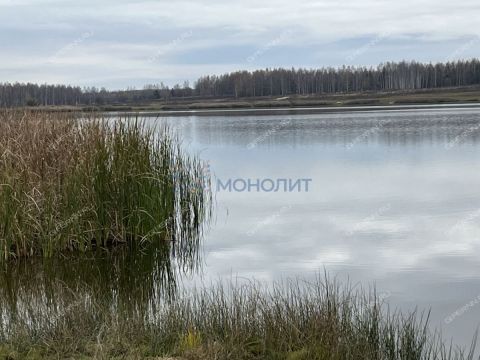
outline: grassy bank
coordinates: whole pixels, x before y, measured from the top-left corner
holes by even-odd
[[[101,247],[106,248],[125,243],[162,242],[173,240],[182,251],[192,251],[203,221],[208,214],[209,194],[205,191],[208,180],[204,175],[199,161],[184,154],[175,138],[165,129],[152,129],[136,119],[124,118],[114,123],[96,117],[79,120],[75,114],[59,113],[7,111],[0,112],[0,263],[11,259],[38,255],[49,257],[55,254],[76,251],[84,252]]]
[[[419,359],[472,359],[472,353],[463,353],[446,346],[440,337],[429,332],[425,316],[389,312],[374,293],[318,279],[314,284],[298,281],[286,282],[267,289],[257,284],[222,284],[177,295],[176,299],[159,304],[146,303],[128,312],[99,296],[94,291],[78,286],[72,290],[59,283],[54,288],[63,295],[58,297],[54,305],[39,306],[37,297],[25,296],[12,313],[6,298],[1,298],[4,322],[0,329],[0,356],[11,359],[63,358],[134,359],[172,357],[178,359],[285,359],[289,360],[314,359],[392,359],[412,360]]]
[[[186,111],[193,110],[200,111],[204,110],[263,109],[311,107],[333,107],[341,109],[343,107],[356,106],[427,105],[469,103],[474,104],[480,102],[480,88],[476,86],[466,87],[416,90],[404,91],[388,91],[328,94],[296,95],[269,97],[247,97],[243,98],[223,97],[197,97],[175,98],[168,100],[130,102],[99,106],[83,107],[60,106],[56,107],[43,107],[43,109],[61,111],[90,110],[107,111]]]

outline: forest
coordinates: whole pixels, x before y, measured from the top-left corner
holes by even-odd
[[[163,84],[147,85],[142,89],[129,88],[125,90],[111,91],[94,87],[86,88],[75,86],[22,83],[0,83],[0,107],[42,106],[114,105],[132,103],[142,103],[154,101],[167,101],[171,99],[193,97],[203,98],[222,97],[238,98],[300,95],[343,94],[363,92],[372,92],[427,89],[480,85],[480,59],[472,59],[445,63],[427,64],[413,61],[389,62],[373,67],[365,67],[345,66],[338,68],[329,67],[316,69],[294,68],[289,69],[279,68],[270,68],[252,71],[238,71],[220,75],[211,75],[200,77],[191,88],[188,82],[170,87]]]

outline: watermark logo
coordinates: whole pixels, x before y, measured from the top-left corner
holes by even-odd
[[[463,44],[454,51],[448,56],[444,59],[444,63],[452,61],[461,57],[464,53],[470,49],[480,41],[480,37],[476,36],[474,38]]]
[[[256,138],[251,142],[247,145],[247,149],[251,150],[251,149],[255,148],[258,144],[263,142],[267,139],[273,135],[278,131],[291,123],[291,119],[286,119],[275,125],[270,129],[260,136]]]
[[[268,226],[275,222],[275,220],[281,216],[286,212],[291,209],[292,205],[285,205],[287,206],[283,206],[275,213],[258,222],[253,228],[248,231],[247,231],[246,235],[250,237],[254,235],[260,230],[266,226]]]
[[[361,47],[360,47],[355,50],[345,58],[347,62],[352,62],[357,58],[370,50],[377,45],[382,41],[387,38],[391,36],[391,32],[387,31],[379,34],[373,39],[369,42]]]
[[[212,173],[211,166],[209,161],[205,161],[200,164],[198,173],[201,174],[191,183],[190,192],[193,193],[197,193],[205,191],[211,191],[211,183]],[[175,182],[180,182],[184,175],[184,169],[179,165],[177,165],[173,173],[173,178]]]
[[[309,178],[295,179],[272,179],[268,178],[264,179],[237,178],[235,179],[229,179],[223,182],[221,179],[217,179],[217,192],[223,191],[234,192],[308,192],[310,183],[313,180]]]
[[[253,63],[256,59],[286,40],[286,39],[290,37],[293,31],[291,30],[287,30],[283,32],[278,36],[278,37],[262,46],[251,55],[247,57],[246,61],[249,63]]]
[[[59,58],[60,58],[66,55],[77,47],[85,41],[90,38],[94,35],[94,31],[89,31],[84,33],[78,38],[73,41],[59,50],[52,56],[47,60],[50,62],[55,62],[59,60]]]
[[[382,130],[384,126],[391,122],[388,120],[386,121],[378,122],[378,124],[364,131],[359,135],[352,140],[351,142],[346,145],[346,150],[350,150],[357,144],[361,142],[366,141],[369,137],[373,136],[378,133]]]
[[[461,143],[467,138],[479,130],[480,130],[480,124],[471,127],[465,130],[454,138],[454,139],[450,141],[445,145],[445,150],[449,150]]]
[[[477,210],[469,214],[464,218],[457,222],[451,227],[447,233],[447,235],[452,235],[456,233],[466,229],[471,222],[480,217],[480,209]]]
[[[181,34],[181,35],[167,44],[161,49],[158,49],[155,54],[149,57],[148,60],[149,64],[157,61],[163,56],[177,47],[188,38],[192,37],[193,33],[191,30]]]
[[[390,291],[386,291],[378,294],[376,296],[373,300],[369,301],[367,305],[370,308],[374,308],[378,306],[383,304],[386,300],[392,296],[392,294]]]
[[[68,219],[56,225],[55,229],[51,235],[53,237],[57,236],[60,232],[68,227],[78,220],[82,218],[85,214],[94,210],[93,207],[87,207],[75,213]]]
[[[452,313],[444,319],[445,324],[449,324],[455,320],[456,318],[461,316],[467,312],[480,303],[480,295],[479,295],[463,306],[459,308]]]
[[[369,225],[373,223],[391,209],[391,204],[387,204],[379,208],[377,211],[370,215],[366,217],[362,220],[354,225],[350,230],[345,233],[347,236],[351,236],[355,233],[362,230],[367,229]]]

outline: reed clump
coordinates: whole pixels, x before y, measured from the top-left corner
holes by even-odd
[[[61,296],[52,304],[39,305],[38,298],[24,297],[14,316],[12,312],[3,312],[4,324],[0,328],[0,354],[9,354],[11,359],[24,358],[25,354],[38,354],[39,358],[154,359],[228,359],[345,360],[452,360],[473,359],[474,346],[467,353],[454,348],[429,330],[427,325],[428,315],[391,313],[374,293],[319,279],[311,283],[296,280],[282,283],[266,288],[258,284],[219,284],[179,294],[176,301],[140,306],[133,312],[124,313],[109,300],[104,302],[95,293],[81,287],[66,290],[63,284],[59,284]],[[11,309],[8,305],[2,300],[3,309]]]
[[[137,243],[174,240],[175,246],[182,251],[194,252],[203,223],[209,214],[208,178],[203,173],[201,162],[183,153],[176,138],[165,128],[151,128],[140,120],[126,117],[111,121],[94,116],[82,117],[73,114],[9,111],[5,110],[0,113],[0,261],[5,262],[11,259],[39,255],[50,257],[60,252],[87,251],[101,247],[109,247],[124,243]]]

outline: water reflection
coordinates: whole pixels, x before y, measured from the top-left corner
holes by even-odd
[[[335,114],[221,117],[171,117],[162,120],[180,130],[185,140],[194,151],[202,151],[202,157],[208,160],[217,179],[313,178],[309,193],[261,192],[216,192],[218,222],[206,238],[206,270],[202,281],[233,275],[267,281],[294,276],[308,278],[325,269],[341,278],[368,284],[375,282],[379,291],[390,294],[388,303],[406,310],[431,309],[432,326],[439,328],[457,344],[468,345],[480,319],[480,306],[469,307],[467,312],[447,325],[445,319],[480,294],[479,256],[480,178],[480,113],[478,109],[392,111]]]
[[[141,316],[150,317],[156,313],[156,308],[165,301],[173,299],[178,288],[178,281],[182,276],[194,273],[198,268],[198,257],[190,254],[178,260],[171,256],[171,249],[167,246],[150,246],[135,250],[125,246],[108,252],[103,251],[66,258],[39,259],[23,260],[0,271],[0,309],[4,328],[14,323],[30,324],[32,332],[36,326],[43,329],[46,325],[63,321],[64,315],[78,307],[89,308],[96,306],[107,308],[118,316]],[[179,267],[180,262],[183,266]]]
[[[395,111],[309,115],[279,115],[247,116],[183,117],[159,118],[181,133],[186,142],[200,143],[206,146],[233,145],[252,148],[252,144],[259,146],[287,146],[291,147],[304,146],[332,145],[347,147],[357,144],[398,145],[444,143],[445,147],[449,144],[474,144],[480,140],[478,109],[444,109],[442,110],[420,111],[416,110],[406,111]]]
[[[408,310],[432,308],[432,325],[440,327],[447,337],[454,337],[455,343],[468,345],[480,317],[480,306],[473,307],[450,323],[445,325],[444,319],[480,294],[478,223],[480,203],[478,188],[480,181],[480,111],[475,109],[308,115],[205,117],[176,117],[148,120],[155,124],[165,122],[178,131],[190,150],[209,162],[216,178],[313,178],[309,193],[240,193],[220,192],[216,194],[217,220],[204,241],[204,272],[192,281],[205,282],[234,275],[268,281],[289,276],[306,278],[326,269],[339,276],[366,284],[377,283],[378,290],[389,295],[388,303]],[[86,287],[94,288],[112,305],[150,318],[167,294],[175,294],[181,274],[194,274],[196,260],[178,269],[179,257],[171,259],[171,253],[146,251],[144,255],[129,253],[101,260],[55,261],[51,263],[22,264],[3,274],[0,304],[3,314],[16,312],[28,316],[28,311],[62,314],[79,297],[87,302],[92,301]]]

